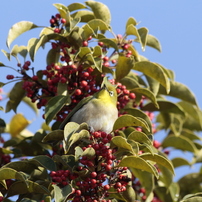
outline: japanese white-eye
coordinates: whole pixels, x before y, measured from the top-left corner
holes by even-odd
[[[84,122],[88,124],[91,131],[91,132],[98,131],[102,131],[108,133],[112,131],[115,120],[118,118],[117,101],[117,94],[116,89],[109,81],[105,80],[104,81],[101,89],[93,95],[85,98],[80,101],[77,105],[67,116],[60,126],[60,129],[63,129],[68,122],[75,122],[79,124],[80,124]]]

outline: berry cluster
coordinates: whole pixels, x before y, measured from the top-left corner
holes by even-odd
[[[2,166],[10,162],[11,160],[11,156],[7,154],[0,154],[0,165]]]
[[[54,32],[57,33],[61,33],[65,24],[67,23],[66,19],[62,18],[61,18],[60,14],[56,14],[56,15],[51,17],[50,22],[51,27],[54,28]]]
[[[92,202],[99,201],[103,201],[110,202],[110,199],[106,200],[104,198],[109,198],[110,190],[117,193],[121,193],[125,191],[127,184],[132,180],[126,175],[127,167],[117,167],[119,163],[115,156],[116,149],[111,149],[108,145],[112,138],[112,134],[106,134],[105,132],[97,131],[92,133],[88,144],[82,148],[84,152],[89,149],[93,150],[95,153],[95,155],[91,156],[87,154],[80,157],[79,164],[72,173],[68,170],[60,170],[56,172],[51,172],[50,175],[52,177],[52,181],[58,185],[58,186],[63,187],[69,184],[74,185],[73,193],[69,197],[73,202],[84,201]]]

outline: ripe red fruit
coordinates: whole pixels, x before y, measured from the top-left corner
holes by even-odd
[[[110,186],[108,184],[104,186],[104,190],[109,190],[110,188]]]
[[[88,42],[87,41],[83,41],[82,45],[85,47],[88,46]]]
[[[55,23],[55,19],[50,19],[50,23],[53,24]]]
[[[129,96],[130,99],[135,99],[136,97],[135,93],[130,93]]]
[[[76,95],[81,95],[82,93],[83,92],[79,89],[76,89],[75,94]]]
[[[66,19],[62,18],[61,21],[62,24],[65,24],[66,23]]]
[[[102,47],[103,47],[104,43],[102,42],[98,42],[98,45]]]
[[[104,58],[103,56],[103,59],[105,62],[109,60],[109,57],[105,56]]]
[[[81,196],[81,191],[80,190],[76,190],[75,193],[77,196]]]
[[[36,75],[32,77],[33,82],[34,81],[37,81],[38,79],[38,75],[37,77]]]
[[[57,18],[61,18],[61,15],[59,13],[54,16]]]
[[[125,50],[126,50],[130,47],[129,46],[128,44],[124,44],[122,48]]]
[[[88,84],[88,82],[84,80],[83,79],[80,83],[81,87],[86,87]]]
[[[54,31],[56,33],[60,33],[60,29],[59,28],[55,28]]]
[[[90,176],[93,178],[94,178],[98,175],[97,174],[96,172],[92,172]]]

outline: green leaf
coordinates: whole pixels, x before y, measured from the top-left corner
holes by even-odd
[[[22,46],[14,45],[14,46],[11,51],[10,54],[15,57],[17,58],[18,53],[19,54],[23,57],[26,58],[27,53],[28,51],[27,52],[27,47],[26,46]]]
[[[70,12],[81,9],[85,9],[87,7],[83,4],[79,3],[73,3],[67,6],[67,7]]]
[[[85,156],[89,158],[89,159],[93,159],[95,157],[95,153],[96,154],[94,149],[90,147],[86,149],[82,154],[82,156]]]
[[[202,118],[200,109],[197,107],[192,105],[192,104],[182,101],[177,103],[181,108],[182,106],[182,109],[186,112],[187,116],[190,116],[191,117],[201,125],[201,129],[202,127]]]
[[[125,167],[134,168],[149,172],[153,174],[158,178],[158,172],[155,167],[150,165],[148,162],[143,159],[139,157],[131,156],[123,158],[119,164],[119,167]]]
[[[126,187],[126,191],[123,192],[122,195],[124,199],[128,202],[134,202],[135,197],[136,199],[136,194],[132,186],[128,185]]]
[[[146,196],[149,196],[146,198],[148,198],[152,196],[153,196],[154,182],[154,175],[151,174],[151,173],[144,171],[143,171],[139,169],[131,168],[131,173],[132,171],[133,175],[137,177],[141,183],[142,187],[144,187],[146,190]]]
[[[145,133],[137,131],[132,131],[134,132],[130,133],[129,137],[128,135],[128,140],[132,140],[141,144],[144,143],[149,144],[147,145],[152,145],[152,142]]]
[[[169,101],[163,100],[157,100],[158,106],[159,104],[159,109],[156,108],[154,104],[150,102],[150,103],[147,104],[142,107],[142,110],[147,111],[159,111],[163,112],[170,113],[178,114],[184,117],[185,117],[185,114],[182,108],[176,104]]]
[[[70,100],[69,96],[58,95],[60,96],[56,96],[50,99],[47,104],[45,110],[45,114],[46,124],[49,124],[51,120],[53,120],[56,115],[62,108],[62,107],[70,102]]]
[[[184,128],[181,132],[181,135],[188,138],[189,139],[193,141],[194,140],[201,140],[200,136],[197,135],[192,131]]]
[[[138,32],[141,40],[142,48],[144,51],[145,49],[145,48],[147,41],[148,29],[144,27],[140,28],[139,27]]]
[[[169,189],[171,197],[172,197],[173,201],[178,201],[178,199],[180,195],[179,191],[180,193],[180,190],[179,185],[176,183],[172,182],[169,187],[168,189]]]
[[[152,131],[152,124],[150,119],[143,111],[136,108],[124,108],[125,111],[132,115],[136,117],[139,117],[145,120],[149,126],[150,127],[150,131]]]
[[[32,102],[30,98],[26,97],[25,97],[21,100],[28,105],[37,115],[39,111],[37,107],[37,104]]]
[[[115,136],[117,137],[113,137],[111,141],[112,141],[112,143],[118,147],[123,148],[130,151],[133,151],[132,146],[127,142],[126,138],[124,138],[120,136]]]
[[[68,9],[65,5],[58,3],[52,5],[55,6],[57,9],[61,16],[61,18],[62,18],[66,19],[67,23],[70,21],[70,18]]]
[[[132,58],[121,55],[119,55],[116,67],[115,76],[116,74],[116,79],[117,83],[119,81],[127,75],[133,67],[134,65],[134,59]]]
[[[162,143],[162,147],[173,147],[177,149],[179,149],[183,151],[189,151],[195,153],[199,152],[198,151],[196,147],[193,143],[192,141],[191,141],[187,138],[183,136],[180,136],[170,135],[168,136],[164,139]]]
[[[146,45],[151,47],[159,51],[160,53],[161,51],[161,45],[158,39],[152,35],[148,34],[147,37]]]
[[[46,143],[44,142],[55,142],[62,141],[64,138],[64,134],[63,130],[55,130],[51,132],[44,137],[42,141],[42,142]]]
[[[154,63],[147,61],[139,61],[141,62],[136,62],[133,68],[133,69],[141,72],[148,76],[149,76],[154,79],[158,81],[161,85],[165,87],[167,93],[171,92],[170,91],[170,81],[169,81],[167,76],[164,72],[161,67]]]
[[[6,108],[6,112],[10,112],[8,111],[12,110],[15,112],[16,112],[18,106],[22,100],[25,95],[25,91],[22,87],[23,83],[21,80],[21,82],[17,82],[12,89],[9,94],[9,101],[7,103]]]
[[[137,25],[137,24],[136,20],[132,17],[131,17],[127,20],[126,27],[126,28],[131,24],[135,26]]]
[[[96,31],[98,29],[102,31],[105,31],[110,30],[110,27],[103,21],[99,19],[94,19],[90,21],[89,20],[88,25],[94,30],[92,31]]]
[[[159,90],[160,84],[158,81],[146,75],[145,76],[149,85],[150,89],[153,93],[155,96],[156,96]]]
[[[29,53],[31,60],[34,61],[35,51],[36,44],[40,41],[39,40],[38,38],[32,38],[28,41],[27,48],[27,49]]]
[[[115,122],[113,127],[113,131],[114,131],[123,127],[132,126],[142,127],[148,131],[150,131],[148,124],[144,121],[144,119],[133,117],[135,116],[129,115],[122,115],[122,116],[118,118]]]
[[[111,16],[109,8],[104,4],[100,2],[92,1],[86,1],[85,4],[91,8],[94,13],[95,17],[95,18],[100,19],[108,24],[110,24],[111,20]]]
[[[80,10],[82,11],[78,11],[72,14],[71,15],[72,18],[80,18],[80,21],[83,22],[87,23],[92,20],[96,18],[95,17],[93,13],[93,12],[86,10]],[[85,26],[88,24],[84,25]]]
[[[129,74],[125,76],[125,77],[120,80],[120,84],[121,83],[126,86],[127,89],[129,90],[135,88],[140,87],[140,85],[138,79],[134,73],[135,72],[129,72]]]
[[[101,38],[103,39],[99,39],[99,41],[104,43],[105,46],[106,44],[106,46],[114,48],[118,53],[119,51],[119,49],[117,43],[110,39],[106,38]]]
[[[154,154],[144,153],[143,154],[138,157],[140,157],[144,159],[145,160],[147,160],[155,162],[159,165],[161,165],[166,168],[169,169],[174,175],[174,169],[170,161],[163,156],[158,154]]]
[[[8,35],[6,45],[7,43],[8,48],[10,48],[11,43],[19,36],[23,33],[30,30],[39,27],[31,22],[27,21],[22,21],[20,22],[19,22],[13,25],[10,29]]]
[[[132,93],[143,95],[152,101],[152,103],[156,106],[154,107],[159,108],[159,106],[156,100],[156,98],[154,94],[149,90],[145,88],[133,88],[135,89],[131,89],[130,92],[134,92]]]
[[[72,189],[71,185],[68,185],[63,188],[61,188],[56,185],[52,185],[54,189],[53,188],[54,198],[55,202],[58,202],[67,201],[68,196],[72,193]]]
[[[168,95],[173,97],[178,98],[185,101],[195,105],[197,106],[197,102],[195,96],[188,88],[188,87],[183,84],[180,83],[175,81],[170,81],[170,92],[167,94],[165,88],[161,86],[160,85],[159,94],[160,94]]]
[[[88,131],[86,130],[82,130],[78,133],[76,133],[72,134],[68,140],[67,142],[66,140],[65,152],[67,153],[74,143],[75,143],[81,140],[85,139],[89,139],[90,135]],[[64,132],[65,134],[65,129]]]
[[[190,166],[191,165],[186,159],[179,157],[177,157],[171,160],[174,167],[177,168],[175,167],[186,166],[184,165]]]
[[[0,180],[12,179],[16,179],[22,181],[24,181],[26,178],[24,174],[13,169],[8,167],[2,167],[0,170]]]
[[[87,24],[86,23],[83,27],[82,25],[82,30],[83,30],[81,34],[83,40],[87,40],[89,37],[90,36],[95,35],[95,34],[92,28]]]
[[[5,56],[6,56],[9,61],[10,61],[11,57],[10,59],[11,54],[2,49],[1,51],[2,51]]]
[[[51,171],[55,171],[56,169],[56,165],[54,161],[52,160],[53,159],[45,155],[40,155],[38,156],[37,156],[31,159],[30,161],[33,161],[34,160],[41,164],[41,166],[42,166]]]
[[[60,53],[59,48],[54,48],[56,49],[50,49],[47,55],[46,60],[47,65],[49,65],[57,63],[59,59],[60,55]]]
[[[185,200],[179,201],[182,202],[201,202],[202,201],[202,197],[192,197],[194,198],[190,198]]]

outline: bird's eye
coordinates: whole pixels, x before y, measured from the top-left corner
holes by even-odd
[[[109,95],[112,96],[114,96],[114,92],[113,91],[109,91]]]

